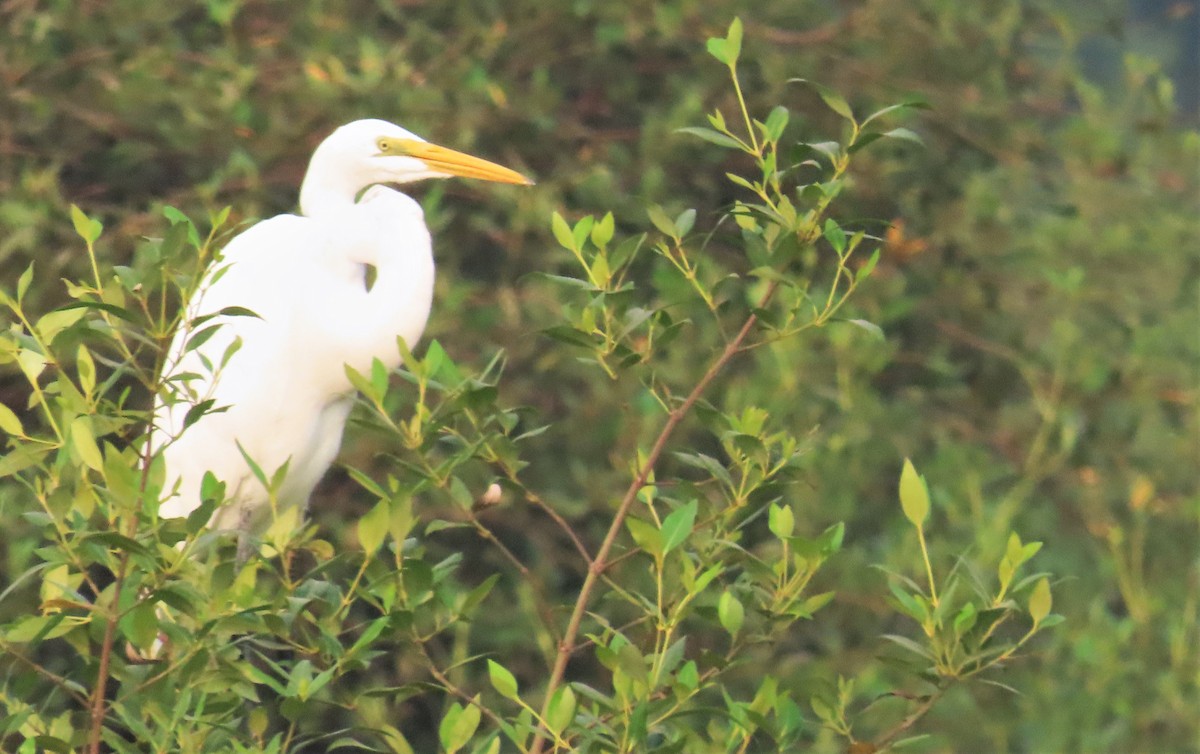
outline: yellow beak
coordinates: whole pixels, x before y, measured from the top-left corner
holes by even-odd
[[[532,185],[533,181],[517,172],[494,163],[460,152],[426,142],[416,141],[405,141],[401,146],[405,154],[422,160],[434,170],[457,176],[520,185]]]

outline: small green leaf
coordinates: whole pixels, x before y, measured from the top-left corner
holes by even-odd
[[[905,515],[914,526],[922,527],[930,508],[929,494],[925,480],[919,476],[910,460],[906,458],[900,481],[900,501]]]
[[[663,520],[661,532],[663,554],[668,553],[685,541],[692,531],[697,514],[698,504],[696,500],[692,500],[688,504],[673,511]]]
[[[955,617],[953,623],[955,634],[961,636],[969,632],[976,622],[978,616],[978,612],[974,603],[968,603],[963,606]]]
[[[95,388],[96,372],[95,365],[90,353],[84,344],[81,343],[77,351],[76,366],[78,373],[80,385],[85,395],[90,398]]]
[[[846,322],[866,331],[882,342],[886,340],[886,336],[883,330],[877,325],[867,320],[861,319],[848,319]]]
[[[73,203],[70,207],[70,212],[75,231],[81,237],[90,245],[94,243],[99,237],[103,228],[102,224],[98,221],[90,218],[75,205]]]
[[[689,208],[681,213],[674,221],[674,225],[677,235],[680,237],[686,236],[694,226],[696,215],[696,209]]]
[[[103,459],[94,436],[91,423],[87,416],[79,416],[72,423],[70,432],[72,445],[82,462],[91,469],[101,471],[103,467]]]
[[[709,54],[724,64],[730,65],[730,58],[728,52],[728,45],[725,39],[717,38],[709,38],[706,44],[706,48]]]
[[[548,707],[546,721],[549,728],[556,735],[564,731],[574,718],[577,702],[574,692],[569,686],[562,686],[557,690]]]
[[[22,302],[27,291],[33,279],[34,267],[32,260],[25,270],[18,279],[16,294],[18,303]]]
[[[818,83],[804,79],[791,79],[790,82],[805,83],[814,88],[821,98],[829,108],[842,117],[853,122],[854,120],[852,111],[845,99],[838,93]]]
[[[503,697],[510,699],[519,700],[518,686],[517,682],[513,674],[501,665],[490,659],[487,661],[489,677],[492,685]]]
[[[744,607],[731,591],[725,591],[718,601],[718,615],[721,625],[735,638],[744,621]]]
[[[552,217],[551,228],[554,236],[560,245],[569,250],[575,250],[576,248],[572,231],[570,226],[567,222],[558,212],[553,212]]]
[[[792,510],[789,506],[781,504],[772,504],[769,510],[769,527],[772,533],[781,540],[791,537],[794,531],[794,514]]]
[[[1050,613],[1052,606],[1052,595],[1049,580],[1044,576],[1035,586],[1029,600],[1029,612],[1035,626],[1039,625]]]
[[[787,108],[782,106],[776,106],[768,116],[764,124],[764,128],[765,134],[769,140],[777,142],[781,137],[786,126],[789,120],[789,114]]]
[[[626,519],[626,525],[636,544],[653,557],[658,558],[663,555],[663,535],[658,528],[648,522],[631,516]]]
[[[6,433],[13,436],[24,436],[24,432],[22,424],[20,420],[12,410],[2,403],[0,403],[0,429]]]
[[[909,141],[923,145],[923,141],[919,135],[907,128],[899,127],[890,130],[883,133],[882,136],[889,138],[895,138]]]
[[[369,555],[374,554],[382,544],[388,532],[391,516],[390,507],[387,500],[381,500],[360,519],[357,527],[358,539],[365,553]]]
[[[154,603],[150,602],[142,602],[135,606],[121,617],[119,624],[122,632],[133,646],[142,650],[149,650],[158,635],[158,620]]]
[[[467,744],[478,726],[481,714],[479,708],[474,704],[469,704],[465,707],[455,702],[447,711],[439,727],[439,738],[447,754],[454,754]]]
[[[725,53],[727,57],[727,64],[731,66],[735,64],[739,58],[742,44],[743,34],[743,28],[742,23],[739,17],[734,17],[728,30],[725,41],[726,43]]]
[[[652,205],[647,208],[647,213],[648,217],[658,230],[669,237],[676,238],[678,237],[675,224],[663,210],[662,208],[656,205]]]
[[[595,223],[591,230],[591,239],[593,244],[597,247],[602,248],[606,246],[612,238],[614,233],[614,220],[612,212],[608,212],[601,220]]]
[[[685,133],[695,136],[718,146],[740,150],[745,148],[739,141],[732,137],[714,130],[702,127],[684,127],[675,130],[678,133]]]
[[[823,231],[823,235],[834,249],[840,256],[845,251],[847,238],[845,232],[835,220],[830,218],[826,220]]]

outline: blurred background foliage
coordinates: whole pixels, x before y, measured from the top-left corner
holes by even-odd
[[[885,577],[867,566],[913,563],[916,553],[894,495],[902,457],[914,457],[933,486],[932,554],[948,565],[965,546],[985,562],[999,559],[1009,529],[1047,544],[1036,566],[1066,577],[1055,589],[1055,610],[1068,617],[1003,678],[1023,695],[992,688],[955,691],[930,714],[926,749],[949,751],[1180,751],[1197,749],[1200,669],[1200,494],[1197,490],[1200,249],[1200,4],[1192,0],[1146,2],[803,0],[749,4],[726,0],[499,2],[211,0],[153,4],[132,0],[9,0],[0,10],[0,276],[12,282],[33,258],[42,287],[29,291],[27,308],[47,311],[65,298],[58,276],[81,277],[86,261],[66,210],[74,202],[107,225],[100,250],[113,264],[129,258],[143,237],[163,233],[163,203],[200,217],[229,204],[238,222],[292,210],[310,151],[334,126],[361,116],[392,119],[435,141],[493,159],[537,177],[529,192],[458,181],[418,189],[434,232],[441,274],[429,332],[461,363],[480,365],[504,350],[503,402],[533,407],[540,422],[570,417],[590,433],[548,432],[528,444],[525,480],[574,521],[602,525],[639,436],[636,418],[653,414],[638,393],[615,389],[537,334],[561,293],[528,273],[564,269],[569,261],[550,238],[548,216],[614,212],[620,233],[644,230],[649,204],[713,217],[735,198],[719,153],[674,132],[717,106],[732,109],[721,69],[705,60],[704,41],[740,14],[748,27],[742,72],[752,110],[783,101],[805,136],[838,135],[839,122],[795,76],[842,90],[862,112],[916,94],[934,108],[906,122],[927,144],[879,144],[859,157],[841,219],[882,218],[886,247],[877,273],[855,299],[856,313],[885,329],[884,343],[850,327],[760,350],[707,399],[720,408],[765,407],[775,422],[812,437],[799,486],[798,530],[847,521],[846,548],[819,577],[839,598],[772,654],[778,675],[804,699],[810,680],[869,671],[858,683],[867,696],[892,689],[872,658],[897,617],[884,601]],[[569,545],[533,511],[512,503],[488,512],[489,522],[570,600],[581,573]],[[0,482],[0,586],[29,566],[37,538],[24,536],[21,492]],[[314,499],[313,512],[335,543],[364,508],[344,474],[333,473]],[[487,613],[471,636],[472,651],[496,652],[520,675],[522,660],[504,652],[514,638],[501,610]],[[494,553],[466,535],[446,532],[446,547],[468,550],[462,578],[473,582],[498,569]],[[23,407],[27,388],[16,371],[0,374],[0,401]],[[381,448],[351,433],[343,457],[363,469]],[[0,603],[5,618],[36,603],[33,595]],[[404,732],[424,723],[417,699]],[[713,443],[699,427],[687,443]],[[497,586],[520,600],[519,584]]]

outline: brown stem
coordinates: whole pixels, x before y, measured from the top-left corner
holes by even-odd
[[[419,636],[414,635],[413,639],[426,663],[430,674],[449,692],[460,699],[465,703],[475,706],[499,728],[503,727],[504,723],[496,713],[460,688],[450,680],[438,667],[425,644]]]
[[[565,633],[559,643],[559,648],[545,692],[541,718],[546,719],[550,702],[561,682],[595,586],[609,565],[608,556],[622,528],[623,523],[639,492],[648,479],[676,429],[710,384],[736,354],[756,323],[757,316],[751,313],[734,338],[729,341],[682,403],[671,411],[666,422],[655,441],[641,469],[629,486],[620,502],[611,524],[589,568],[577,599]],[[541,754],[546,740],[544,727],[539,726],[530,754]],[[764,308],[776,292],[779,282],[773,280],[757,305],[758,310]]]
[[[100,749],[104,718],[106,714],[106,688],[119,611],[119,602],[130,556],[127,551],[122,555],[113,589],[113,597],[106,623],[96,680],[92,695],[90,717],[90,731],[88,749],[89,754],[100,754]]]
[[[938,687],[920,706],[894,727],[872,742],[870,750],[874,752],[886,751],[895,739],[910,729],[927,714],[946,691],[946,687]]]
[[[127,550],[122,554],[113,586],[113,596],[102,642],[99,666],[91,700],[88,754],[100,754],[103,723],[106,716],[106,689],[117,623],[119,618],[120,599],[131,553]],[[154,423],[153,417],[146,427],[142,461],[142,471],[139,488],[137,510],[141,509],[147,487],[152,454],[152,437]],[[138,525],[137,512],[132,515],[126,536],[132,539],[136,536]]]

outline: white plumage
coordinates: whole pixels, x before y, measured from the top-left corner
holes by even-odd
[[[269,476],[287,462],[287,474],[276,498],[279,509],[306,505],[311,492],[337,454],[354,393],[344,365],[367,374],[375,357],[392,369],[400,364],[397,336],[412,348],[422,333],[430,310],[434,276],[431,241],[420,206],[410,197],[382,185],[455,175],[524,184],[530,181],[506,168],[428,143],[396,125],[381,120],[362,120],[340,127],[316,149],[302,185],[299,215],[283,215],[258,223],[230,241],[187,306],[187,318],[170,347],[165,370],[174,397],[157,405],[158,428],[153,440],[165,459],[168,496],[159,509],[162,517],[186,516],[200,505],[200,485],[206,470],[226,484],[226,502],[213,516],[214,527],[259,532],[269,520],[268,494],[243,457],[242,450]],[[185,428],[185,417],[195,404],[212,398],[214,410]],[[257,316],[218,313],[231,307],[250,310]],[[220,325],[212,334],[200,336],[211,325]],[[374,268],[374,282],[368,286],[368,271]],[[188,344],[207,337],[197,348]]]

